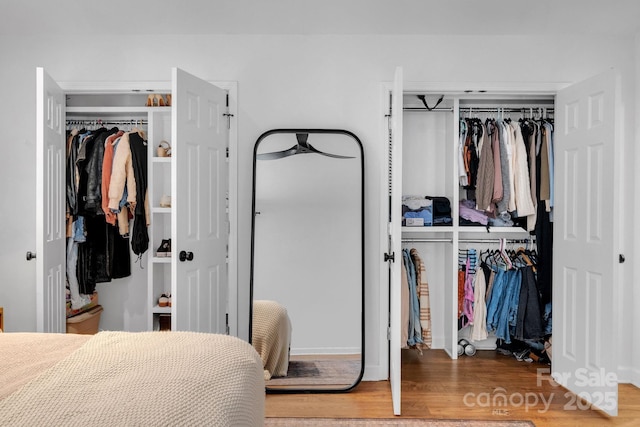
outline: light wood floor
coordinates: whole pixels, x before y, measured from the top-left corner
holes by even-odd
[[[429,350],[422,357],[413,351],[403,351],[402,362],[402,417],[410,418],[530,420],[537,426],[640,426],[640,389],[628,384],[620,384],[619,389],[619,416],[614,418],[595,410],[584,408],[584,404],[551,381],[545,365],[520,362],[514,358],[500,355],[493,351],[480,351],[473,357],[464,356],[454,362],[441,350]],[[266,397],[266,417],[394,418],[388,381],[363,382],[351,393],[275,395],[269,393]],[[511,403],[501,406],[491,405],[491,399],[498,394],[506,395]],[[538,376],[537,369],[543,370]]]

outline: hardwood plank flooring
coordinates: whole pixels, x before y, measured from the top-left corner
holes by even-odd
[[[493,351],[480,351],[473,357],[464,356],[453,362],[443,350],[427,350],[421,357],[416,351],[404,350],[402,357],[402,418],[413,418],[519,420],[531,420],[538,426],[640,426],[640,389],[628,384],[620,384],[619,389],[619,417],[609,417],[601,412],[588,407],[550,379],[548,366],[534,363],[519,362],[515,358],[498,354]],[[361,382],[351,393],[319,394],[266,395],[266,417],[325,417],[348,418],[393,418],[390,388],[388,381]],[[506,396],[506,404],[502,404],[499,395]]]

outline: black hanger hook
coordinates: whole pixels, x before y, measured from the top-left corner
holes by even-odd
[[[433,107],[429,107],[426,101],[426,96],[424,95],[417,95],[418,99],[420,99],[424,105],[427,110],[430,111],[434,110],[443,100],[444,96],[444,94],[440,96],[440,97]]]

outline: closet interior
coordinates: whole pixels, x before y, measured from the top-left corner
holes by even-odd
[[[170,329],[171,303],[171,150],[171,110],[169,94],[74,94],[66,96],[67,163],[67,222],[68,228],[67,285],[69,295],[67,317],[81,313],[99,302],[103,307],[101,328],[132,331]],[[96,200],[90,210],[85,207],[89,198]]]
[[[407,280],[408,292],[403,288],[402,348],[445,349],[452,359],[474,354],[475,350],[498,350],[517,357],[538,359],[537,354],[544,354],[544,342],[550,337],[553,198],[553,125],[554,101],[553,95],[492,95],[481,93],[438,94],[404,92],[403,97],[402,142],[402,217],[403,280]]]
[[[65,332],[65,288],[69,276],[70,316],[99,303],[101,307],[99,329],[133,331],[165,329],[218,333],[237,333],[236,239],[237,225],[229,219],[236,215],[235,181],[236,155],[236,124],[232,119],[238,85],[233,82],[221,83],[220,87],[173,67],[171,83],[78,84],[66,83],[64,89],[42,69],[37,68],[38,114],[37,140],[38,200],[36,216],[39,232],[36,244],[37,257],[27,255],[27,259],[36,259],[38,282],[38,330],[52,332]]]

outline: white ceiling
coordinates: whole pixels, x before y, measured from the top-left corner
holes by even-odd
[[[605,34],[619,36],[630,36],[640,31],[640,0],[98,0],[0,0],[0,35],[44,34],[49,35],[113,34],[130,35],[155,34],[456,34],[484,35],[591,34]]]

